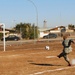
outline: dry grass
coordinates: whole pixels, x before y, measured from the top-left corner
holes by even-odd
[[[73,66],[67,69],[64,68],[68,67],[66,62],[65,62],[63,58],[60,59],[56,57],[51,58],[47,58],[45,57],[52,56],[57,56],[62,50],[62,48],[61,41],[56,41],[52,42],[39,42],[35,44],[29,44],[15,45],[7,46],[6,48],[6,52],[0,51],[0,75],[75,75],[75,67]],[[70,55],[69,54],[70,59],[75,58],[75,51],[73,51]],[[45,46],[48,45],[50,46],[50,50],[49,51],[45,50]],[[74,44],[73,46],[72,44],[73,48],[73,50],[75,50],[74,48],[75,48]],[[58,70],[56,69],[60,69],[63,68],[62,70]],[[40,74],[38,73],[41,72]],[[2,50],[2,47],[1,48]],[[52,70],[54,71],[51,71]]]

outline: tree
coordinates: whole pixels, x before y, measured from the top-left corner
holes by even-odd
[[[68,28],[73,30],[74,29],[74,25],[70,24],[69,23]]]
[[[30,39],[31,39],[35,38],[33,39],[37,38],[38,34],[37,33],[37,25],[36,27],[34,23],[31,28]]]
[[[35,24],[31,25],[30,23],[19,23],[21,24],[17,24],[15,27],[16,32],[21,34],[22,38],[28,39],[32,39],[37,38],[37,34],[38,36],[37,31],[37,26],[33,25]]]

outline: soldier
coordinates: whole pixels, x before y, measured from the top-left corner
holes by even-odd
[[[71,66],[71,64],[69,60],[68,55],[71,51],[72,52],[71,42],[72,43],[74,43],[75,44],[74,40],[70,39],[69,39],[67,34],[65,34],[64,36],[63,34],[63,39],[62,46],[63,44],[63,49],[62,53],[60,53],[57,57],[59,58],[63,57],[68,64],[68,66]]]

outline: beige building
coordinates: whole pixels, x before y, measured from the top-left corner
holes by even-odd
[[[58,35],[59,36],[61,36],[61,32],[62,33],[66,32],[70,34],[68,35],[72,35],[74,31],[75,30],[70,30],[64,26],[58,26],[58,27],[47,29],[39,29],[39,38],[43,38],[42,37],[49,34],[50,33],[54,33]]]

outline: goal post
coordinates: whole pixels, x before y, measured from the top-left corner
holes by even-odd
[[[3,41],[4,51],[5,53],[5,24],[4,23],[0,23],[0,26],[3,26]]]

